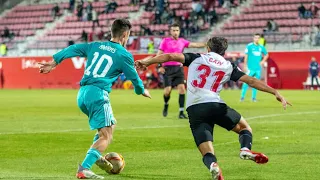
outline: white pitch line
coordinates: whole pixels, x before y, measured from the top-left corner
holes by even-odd
[[[274,117],[285,116],[292,115],[296,115],[311,114],[319,114],[320,112],[320,111],[310,111],[308,112],[304,112],[290,113],[278,114],[274,114],[264,115],[256,116],[245,118],[247,120],[258,119],[263,118]]]
[[[51,133],[55,133],[74,132],[78,132],[89,131],[89,129],[69,129],[65,130],[49,131],[42,131],[24,132],[6,132],[0,133],[0,135],[4,135],[21,134],[32,134]],[[320,111],[311,111],[307,112],[303,112],[291,113],[277,114],[273,114],[256,116],[245,118],[247,120],[261,119],[264,118],[275,117],[286,116],[295,115],[314,114],[320,114]],[[116,128],[116,130],[127,130],[146,129],[152,129],[169,128],[173,128],[188,127],[185,125],[178,125],[164,126],[160,126],[157,125],[153,126],[143,126],[120,128],[122,127]],[[282,122],[286,122],[290,123],[291,121],[281,121]],[[313,122],[311,121],[301,121],[304,122]],[[299,122],[297,121],[292,121],[293,122]],[[269,122],[267,123],[271,123],[273,122]]]

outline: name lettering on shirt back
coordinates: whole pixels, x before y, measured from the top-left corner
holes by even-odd
[[[112,53],[115,53],[116,51],[116,49],[110,46],[102,45],[101,46],[100,44],[99,49],[104,50],[106,50]]]
[[[210,58],[209,57],[209,62],[216,64],[220,66],[224,64],[224,62],[222,62],[216,59]]]

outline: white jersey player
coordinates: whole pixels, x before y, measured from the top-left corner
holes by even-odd
[[[173,60],[180,62],[189,67],[187,85],[187,110],[189,117],[190,126],[196,144],[203,157],[203,162],[211,172],[213,180],[223,180],[222,172],[217,163],[217,159],[214,153],[212,142],[213,142],[213,129],[216,124],[230,131],[231,130],[239,134],[239,141],[241,146],[240,153],[240,159],[251,160],[257,163],[262,164],[268,162],[268,157],[264,154],[251,151],[252,143],[252,130],[244,118],[235,110],[226,105],[219,95],[224,83],[230,80],[236,81],[240,80],[257,89],[275,95],[277,100],[281,102],[284,108],[288,105],[292,105],[283,98],[278,91],[270,87],[263,82],[247,75],[237,68],[235,64],[229,61],[225,60],[223,56],[228,46],[227,39],[220,37],[213,37],[208,40],[207,45],[208,53],[203,55],[190,53],[163,54],[150,59],[138,61],[135,64],[138,69],[144,69],[151,64],[167,62]]]

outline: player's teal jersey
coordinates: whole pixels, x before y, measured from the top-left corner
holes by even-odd
[[[251,70],[256,71],[260,71],[261,69],[260,63],[262,59],[262,55],[266,55],[268,54],[264,46],[258,44],[258,45],[253,44],[255,43],[249,43],[246,48],[245,53],[246,54],[248,55],[248,61],[247,59],[248,69]]]
[[[123,46],[117,43],[110,41],[106,42],[97,42],[80,44],[76,44],[62,50],[54,55],[53,56],[54,61],[58,64],[60,63],[65,59],[78,56],[81,57],[86,57],[87,59],[86,65],[83,77],[80,83],[81,86],[89,85],[93,85],[105,90],[110,93],[112,84],[118,77],[123,72],[127,78],[132,81],[136,94],[144,94],[144,88],[143,83],[134,67],[134,60],[132,54],[127,51]]]

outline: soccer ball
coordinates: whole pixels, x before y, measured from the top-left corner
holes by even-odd
[[[123,156],[120,154],[115,152],[111,152],[105,155],[105,159],[109,161],[113,166],[113,169],[112,169],[107,173],[112,174],[118,174],[124,169],[125,163]]]

